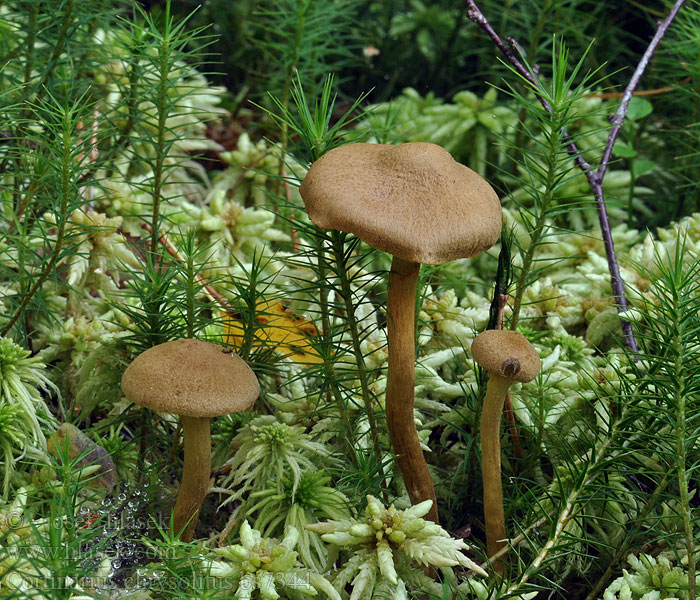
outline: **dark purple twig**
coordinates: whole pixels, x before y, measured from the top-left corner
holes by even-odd
[[[677,0],[666,18],[660,23],[654,36],[637,66],[624,92],[617,110],[611,121],[613,126],[609,133],[608,142],[604,150],[600,166],[597,172],[598,177],[602,180],[607,169],[607,166],[611,156],[614,144],[618,136],[627,113],[628,107],[634,91],[640,80],[658,45],[666,33],[668,28],[685,2],[685,0]]]
[[[612,125],[599,167],[596,171],[583,157],[576,144],[572,140],[566,145],[567,150],[581,170],[585,173],[595,198],[611,279],[611,286],[619,312],[625,311],[628,305],[624,290],[624,282],[621,277],[611,232],[603,188],[603,180],[612,154],[613,148],[627,113],[630,100],[655,50],[682,6],[686,0],[677,0],[668,15],[658,26],[655,34],[635,70],[626,88],[616,112],[611,121]],[[535,76],[501,39],[473,0],[467,0],[467,16],[489,36],[518,74],[526,80],[533,89],[539,101],[548,112],[552,113],[552,107],[539,91],[540,85]],[[639,351],[629,322],[622,319],[622,326],[625,344],[635,354]],[[507,38],[511,46],[518,48],[517,41]],[[564,140],[570,140],[569,132],[563,131]]]

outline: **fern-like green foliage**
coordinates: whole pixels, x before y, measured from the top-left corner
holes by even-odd
[[[256,44],[261,51],[263,61],[258,67],[257,74],[261,85],[260,91],[278,97],[283,106],[288,106],[293,83],[297,73],[303,74],[304,80],[311,84],[313,97],[318,97],[322,88],[322,80],[327,73],[337,71],[353,59],[354,33],[351,20],[358,0],[337,3],[326,0],[282,0],[277,2],[265,1],[258,3],[256,14]]]
[[[307,529],[320,533],[324,541],[351,554],[343,559],[343,566],[335,575],[333,584],[341,594],[348,585],[352,586],[351,598],[365,598],[378,600],[390,594],[395,598],[408,598],[407,587],[434,591],[434,583],[414,566],[417,565],[448,568],[460,565],[483,575],[487,574],[462,552],[469,548],[464,541],[452,538],[443,528],[436,524],[423,519],[432,505],[432,500],[428,500],[401,511],[392,506],[387,508],[376,498],[368,496],[364,515],[358,519],[334,520],[307,525]]]
[[[626,558],[631,570],[623,569],[623,575],[611,582],[602,595],[602,600],[618,600],[625,598],[636,600],[655,598],[659,600],[686,600],[690,598],[688,573],[686,569],[679,565],[674,565],[672,558],[662,555],[656,557],[645,554],[635,555],[631,554]],[[696,586],[700,583],[696,580]]]
[[[218,102],[217,90],[205,94],[206,80],[184,58],[193,54],[186,48],[195,41],[206,43],[201,30],[184,31],[185,22],[175,23],[168,13],[161,26],[136,5],[131,19],[116,21],[116,8],[68,1],[57,5],[10,3],[6,13],[16,19],[17,27],[9,27],[2,44],[8,51],[0,73],[3,82],[0,155],[1,173],[0,275],[12,284],[3,289],[4,314],[0,318],[0,331],[23,340],[33,333],[31,323],[48,329],[57,292],[70,289],[64,320],[84,318],[76,313],[76,305],[84,299],[106,322],[105,307],[95,300],[96,294],[119,281],[118,270],[139,267],[117,234],[110,241],[100,236],[111,228],[112,234],[121,224],[121,215],[108,220],[94,209],[110,211],[116,205],[132,219],[146,218],[150,224],[149,249],[155,251],[164,203],[176,181],[183,185],[192,171],[205,180],[202,168],[182,153],[219,146],[201,141],[204,120],[221,112],[213,106]],[[116,252],[102,252],[103,276],[88,281],[86,266],[100,255],[89,256],[101,244],[102,251],[111,244]],[[138,221],[126,223],[124,228],[143,237]],[[88,329],[102,320],[90,313]],[[63,267],[69,270],[67,277],[61,277]],[[105,25],[111,18],[115,26]]]
[[[258,501],[255,493],[270,489],[284,497],[288,495],[290,501],[294,503],[300,486],[305,478],[304,473],[314,473],[319,470],[314,461],[333,462],[331,454],[324,444],[312,440],[301,426],[291,426],[281,422],[272,415],[264,415],[258,417],[245,426],[232,442],[234,453],[225,465],[230,471],[217,490],[228,495],[224,503],[239,502],[229,519],[229,525],[234,526],[238,517],[245,514],[255,506]],[[272,528],[281,523],[286,515],[267,511],[262,527],[266,527],[272,522]]]
[[[358,468],[362,462],[368,469],[356,469],[369,488],[378,487],[383,476],[383,458],[375,412],[376,398],[369,385],[369,374],[365,359],[363,347],[374,332],[374,327],[361,327],[356,312],[359,304],[371,307],[367,299],[372,290],[373,278],[367,272],[369,253],[356,239],[338,231],[324,232],[309,221],[307,215],[301,214],[298,232],[309,243],[298,256],[290,260],[291,265],[306,262],[316,273],[319,281],[328,281],[331,286],[318,289],[318,300],[313,311],[320,317],[321,327],[317,350],[324,360],[320,368],[324,387],[328,390],[341,417],[353,466]],[[296,133],[300,139],[293,149],[306,160],[315,161],[325,153],[346,142],[344,128],[357,119],[354,113],[366,95],[360,95],[340,118],[331,122],[337,95],[333,93],[333,76],[327,76],[320,97],[313,103],[307,95],[299,78],[295,80],[292,91],[293,107],[287,107],[280,99],[272,97],[276,111],[269,113],[282,129]],[[364,409],[361,417],[367,427],[354,423],[350,411],[361,403]],[[331,363],[354,362],[354,369],[335,369]],[[295,184],[301,182],[301,173],[295,173]],[[361,456],[366,449],[372,457]],[[361,443],[360,448],[355,445],[356,438]],[[364,290],[358,295],[354,290]]]
[[[245,521],[241,524],[240,543],[215,549],[219,559],[204,561],[202,566],[204,573],[211,577],[220,578],[236,591],[236,597],[265,600],[269,598],[287,598],[291,600],[300,600],[309,596],[315,596],[320,592],[331,600],[341,600],[341,597],[326,579],[316,572],[298,566],[295,548],[298,544],[300,532],[294,527],[286,528],[284,537],[280,540],[265,537]]]
[[[92,468],[78,470],[77,466],[83,455],[70,459],[68,445],[56,449],[59,455],[51,464],[52,469],[46,468],[32,482],[18,489],[11,503],[0,505],[0,596],[9,600],[32,599],[58,600],[83,597],[83,585],[106,580],[111,568],[111,562],[105,551],[106,539],[100,536],[100,516],[93,512],[95,506],[104,496],[85,484],[84,478]]]
[[[154,254],[158,244],[158,233],[161,223],[161,204],[177,195],[174,184],[179,178],[176,169],[198,168],[180,153],[192,149],[191,136],[199,124],[199,118],[209,107],[197,102],[196,96],[202,94],[201,75],[185,59],[192,61],[195,65],[203,63],[202,53],[208,40],[201,29],[186,30],[186,20],[175,21],[171,16],[168,2],[161,24],[136,5],[133,17],[108,41],[116,43],[122,57],[117,54],[114,67],[119,76],[112,79],[112,90],[125,101],[124,105],[117,105],[109,116],[118,128],[117,148],[123,147],[131,161],[132,173],[140,175],[136,188],[148,197],[148,204],[140,211],[151,227],[149,249]],[[199,44],[200,55],[189,49],[195,43]]]
[[[0,332],[4,335],[12,331],[22,338],[29,333],[27,319],[32,310],[41,312],[42,304],[40,293],[44,284],[64,285],[57,273],[57,266],[74,254],[77,240],[75,230],[70,230],[69,223],[73,212],[86,202],[80,192],[79,182],[84,172],[82,164],[84,157],[92,151],[94,142],[81,126],[87,119],[92,107],[85,95],[62,99],[47,92],[46,97],[36,100],[35,113],[23,120],[8,125],[17,129],[16,155],[4,157],[14,167],[2,178],[5,197],[3,220],[6,225],[0,250],[0,267],[5,277],[15,282],[5,301],[10,309],[3,320]],[[29,125],[35,120],[42,125],[38,127]],[[50,139],[53,143],[47,144],[45,139]]]
[[[43,295],[44,285],[65,286],[56,268],[75,252],[75,237],[68,227],[72,213],[86,202],[82,190],[95,183],[87,168],[87,161],[98,141],[91,130],[96,97],[91,86],[91,73],[99,63],[95,52],[99,45],[94,37],[95,32],[114,12],[109,4],[89,6],[79,2],[69,1],[58,4],[12,2],[4,6],[3,20],[5,24],[0,61],[0,137],[0,194],[2,201],[0,211],[0,274],[3,280],[13,280],[13,284],[4,293],[5,313],[0,319],[0,332],[5,335],[11,332],[23,343],[32,332],[29,321],[46,312]]]
[[[42,392],[49,392],[56,389],[44,373],[45,366],[39,359],[30,357],[28,352],[8,338],[0,338],[0,458],[3,469],[1,496],[7,499],[12,475],[19,460],[25,457],[31,460],[43,462],[47,461],[46,448],[46,438],[58,424],[42,396]]]
[[[676,149],[676,156],[682,156],[683,160],[675,160],[666,166],[665,172],[656,172],[662,179],[658,182],[666,188],[668,180],[672,178],[677,181],[676,194],[671,203],[667,197],[659,203],[659,211],[677,217],[697,210],[698,179],[696,175],[700,157],[700,146],[698,132],[698,118],[700,114],[700,89],[697,84],[700,67],[697,50],[700,40],[700,3],[696,0],[690,0],[679,13],[675,21],[657,55],[657,62],[665,82],[685,82],[675,88],[675,93],[661,96],[655,104],[659,104],[663,114],[668,115],[668,125],[662,132],[662,139],[664,146]],[[659,75],[659,83],[663,81]]]
[[[583,67],[583,58],[570,69],[568,51],[565,45],[561,43],[552,47],[551,71],[549,83],[543,85],[537,90],[552,109],[547,111],[534,97],[524,95],[511,86],[510,91],[522,107],[533,117],[537,127],[527,132],[532,145],[519,155],[518,169],[521,173],[520,181],[527,193],[528,201],[516,204],[520,220],[527,229],[529,240],[523,244],[517,237],[513,238],[521,259],[521,266],[514,272],[513,309],[510,325],[514,330],[517,325],[524,292],[529,283],[539,277],[535,258],[538,247],[546,243],[548,237],[555,234],[550,225],[558,212],[569,212],[577,208],[577,198],[557,198],[559,192],[572,177],[578,174],[579,168],[574,162],[567,149],[570,142],[577,140],[564,138],[564,133],[579,116],[575,108],[575,102],[583,97],[592,78],[590,74],[584,75],[579,82],[578,77]]]
[[[700,391],[700,318],[700,257],[687,248],[681,232],[674,245],[657,247],[654,265],[637,267],[650,282],[649,289],[642,292],[638,307],[638,327],[641,344],[640,362],[636,368],[637,390],[633,405],[643,417],[635,423],[639,428],[629,447],[639,459],[634,470],[645,480],[645,487],[659,491],[661,501],[652,508],[659,519],[653,538],[658,544],[662,540],[686,556],[691,596],[694,592],[696,542],[698,518],[692,498],[695,494],[693,481],[700,459],[698,444],[700,430],[697,398]]]

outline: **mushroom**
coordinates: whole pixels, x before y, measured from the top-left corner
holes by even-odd
[[[393,255],[387,302],[388,368],[386,394],[386,415],[389,435],[411,502],[415,504],[431,498],[433,505],[427,518],[437,523],[437,504],[433,485],[414,422],[415,313],[417,280],[421,263],[436,264],[479,254],[492,246],[500,235],[502,217],[500,203],[495,192],[481,176],[455,161],[447,151],[435,144],[418,142],[398,145],[356,143],[338,147],[321,156],[310,168],[300,188],[310,220],[321,228],[340,230],[354,234],[373,247]]]
[[[200,509],[210,484],[211,459],[210,422],[211,417],[248,410],[259,396],[259,385],[255,374],[239,356],[217,344],[191,339],[179,339],[154,346],[141,354],[128,366],[123,375],[121,385],[126,397],[137,404],[160,412],[180,415],[184,436],[184,470],[174,510],[173,520],[175,533],[181,533],[181,540],[188,542],[192,540]]]
[[[526,338],[520,332],[507,330],[486,330],[478,335],[472,343],[471,350],[474,360],[490,374],[482,409],[481,422],[482,471],[485,524],[488,556],[491,557],[506,545],[506,535],[501,476],[500,430],[500,422],[505,401],[510,386],[516,382],[526,383],[535,378],[540,369],[540,359],[538,353]],[[502,561],[495,561],[494,570],[499,574],[503,573],[504,565]]]

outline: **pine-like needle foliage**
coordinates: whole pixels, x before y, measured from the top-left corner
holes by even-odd
[[[668,252],[657,249],[654,266],[638,266],[639,271],[652,282],[649,291],[641,298],[637,338],[641,341],[640,362],[636,365],[637,393],[631,400],[631,415],[636,420],[627,424],[636,432],[628,442],[635,476],[641,489],[653,491],[643,498],[648,515],[644,528],[628,532],[642,535],[644,543],[652,548],[666,546],[675,551],[687,566],[691,597],[694,593],[697,554],[696,541],[699,524],[695,497],[697,493],[697,472],[700,461],[698,442],[700,433],[700,257],[690,254],[680,233],[675,248]]]
[[[351,62],[353,46],[351,22],[358,0],[335,2],[328,0],[283,0],[274,2],[264,1],[259,3],[256,16],[256,43],[264,60],[257,71],[266,92],[279,98],[283,105],[287,106],[296,73],[302,73],[316,97],[320,91],[325,73],[336,71]]]
[[[0,39],[0,152],[0,278],[14,284],[2,294],[5,310],[0,322],[0,336],[11,332],[19,339],[26,340],[32,332],[33,312],[46,313],[43,295],[46,285],[63,286],[57,267],[74,252],[76,238],[68,227],[72,213],[86,203],[82,190],[94,183],[87,161],[97,143],[87,124],[92,122],[95,97],[91,88],[91,75],[97,63],[95,32],[115,13],[110,3],[50,2],[49,3],[17,1],[4,3]]]
[[[384,474],[384,461],[377,422],[378,401],[369,384],[371,358],[365,356],[366,349],[371,349],[370,337],[376,333],[377,320],[370,321],[367,317],[375,313],[376,309],[370,298],[378,276],[368,270],[371,264],[370,250],[359,243],[359,239],[338,231],[322,231],[312,223],[302,221],[298,226],[298,234],[310,243],[293,259],[288,259],[290,264],[297,262],[313,269],[322,283],[318,291],[318,319],[321,324],[318,351],[325,358],[318,374],[323,396],[327,394],[338,410],[345,430],[341,435],[345,440],[353,469],[362,489],[378,493]],[[291,90],[292,107],[287,107],[282,99],[270,96],[276,111],[269,113],[283,131],[293,132],[299,138],[294,149],[305,161],[313,162],[332,149],[347,142],[344,129],[358,117],[352,115],[367,95],[362,93],[339,118],[332,121],[337,94],[333,93],[333,75],[328,75],[325,80],[320,94],[314,103],[305,92],[300,76],[295,77]],[[374,326],[360,327],[360,313]]]
[[[554,225],[558,215],[581,209],[581,199],[569,196],[565,189],[568,182],[581,172],[566,148],[577,139],[570,134],[565,135],[575,121],[586,116],[581,109],[581,100],[588,92],[589,87],[595,84],[592,73],[583,73],[585,54],[571,69],[568,50],[564,43],[555,40],[551,49],[551,70],[545,84],[540,85],[537,92],[552,109],[547,111],[532,94],[530,85],[521,78],[529,90],[524,94],[511,85],[508,91],[531,119],[520,124],[528,141],[525,148],[514,146],[506,140],[515,159],[522,196],[514,198],[521,223],[525,226],[529,239],[524,243],[515,236],[513,239],[520,254],[520,267],[514,272],[513,309],[510,326],[514,330],[518,323],[524,293],[529,284],[540,277],[542,273],[538,266],[537,254],[541,247],[551,243],[553,237],[564,233]]]

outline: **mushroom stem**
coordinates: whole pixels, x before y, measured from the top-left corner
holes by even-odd
[[[184,435],[184,468],[181,482],[174,510],[174,530],[175,534],[182,532],[180,537],[182,541],[189,542],[193,539],[199,513],[210,484],[211,456],[210,425],[210,418],[181,416]]]
[[[433,504],[426,518],[438,523],[436,498],[434,488],[425,457],[421,448],[414,420],[415,346],[415,311],[416,293],[420,264],[403,260],[394,255],[390,273],[387,306],[388,368],[386,395],[386,416],[389,435],[406,488],[413,505],[431,498]]]
[[[506,535],[501,473],[500,423],[506,395],[513,381],[492,373],[488,382],[486,394],[483,404],[480,427],[481,433],[482,461],[482,471],[485,525],[488,557],[492,556],[506,545],[505,539]],[[504,569],[504,563],[501,558],[493,563],[494,572],[502,576]]]

